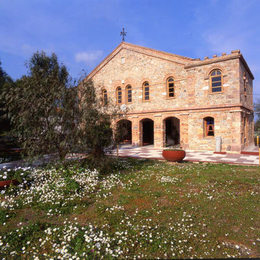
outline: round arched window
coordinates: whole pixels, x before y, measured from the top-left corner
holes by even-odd
[[[108,90],[104,89],[102,91],[102,100],[104,105],[106,105],[108,101],[107,91]]]
[[[132,101],[132,89],[131,85],[127,85],[126,88],[126,99],[127,103],[131,103]]]
[[[218,92],[222,92],[222,72],[218,69],[213,70],[210,74],[210,78],[211,92],[215,93]]]
[[[122,91],[121,87],[117,87],[116,92],[116,98],[117,104],[121,104],[122,102]]]
[[[174,81],[173,77],[171,77],[167,79],[167,95],[169,98],[173,98],[175,96],[175,92]]]
[[[150,89],[149,82],[145,81],[143,84],[143,100],[145,101],[149,101],[150,99]]]

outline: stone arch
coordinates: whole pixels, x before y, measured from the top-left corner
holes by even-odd
[[[165,118],[164,118],[163,122],[164,136],[164,146],[174,146],[179,147],[180,145],[180,119],[176,117],[172,116],[170,116]]]
[[[140,122],[140,140],[141,146],[149,145],[153,145],[154,143],[154,121],[152,119],[148,118],[144,118],[138,122]]]
[[[205,79],[209,79],[210,77],[211,72],[214,70],[220,70],[222,73],[223,77],[227,75],[226,74],[224,67],[223,69],[223,66],[219,65],[214,65],[212,66],[205,71],[204,77]]]
[[[171,77],[175,79],[176,77],[177,76],[172,73],[166,73],[168,74],[164,75],[163,81],[164,83],[162,84],[166,84],[167,80],[167,79]]]

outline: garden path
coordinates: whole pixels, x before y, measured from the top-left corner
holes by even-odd
[[[204,162],[223,163],[243,165],[259,165],[259,155],[237,154],[229,154],[231,153],[223,154],[214,154],[213,152],[203,151],[194,151],[186,150],[186,156],[183,161],[200,162]],[[154,148],[152,145],[139,147],[134,147],[130,145],[122,145],[119,150],[119,157],[127,157],[140,158],[153,159],[164,160],[162,156],[162,149]],[[33,164],[30,164],[21,160],[20,161],[16,161],[5,163],[0,164],[0,170],[4,168],[13,168],[25,166],[38,166],[47,162],[51,160],[51,156],[46,155],[43,159],[35,161]],[[111,154],[116,155],[116,150],[113,150]],[[75,155],[73,158],[75,159]]]
[[[183,161],[202,162],[227,163],[231,164],[248,165],[259,165],[259,155],[237,154],[233,154],[229,153],[225,154],[214,154],[213,152],[205,151],[195,151],[187,150],[185,160]],[[119,156],[126,157],[142,158],[163,160],[162,153],[162,149],[155,148],[151,146],[134,147],[130,145],[122,145],[119,150]],[[113,150],[113,155],[116,155],[116,150]]]

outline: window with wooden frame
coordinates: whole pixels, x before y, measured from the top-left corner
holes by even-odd
[[[117,87],[116,92],[116,103],[118,104],[122,104],[122,91],[121,87]]]
[[[168,98],[172,98],[175,97],[175,90],[174,81],[173,77],[169,77],[167,80],[167,96]]]
[[[143,96],[142,94],[143,98],[143,101],[149,101],[150,99],[150,87],[148,82],[146,80],[143,84]]]
[[[207,117],[203,119],[204,129],[204,136],[206,137],[210,136],[214,136],[214,118],[210,117]]]
[[[132,89],[131,85],[127,85],[126,88],[126,99],[127,103],[131,103],[132,101]]]
[[[103,105],[107,105],[108,101],[107,91],[108,90],[104,89],[102,91],[102,99]]]
[[[223,81],[222,72],[218,69],[213,70],[210,74],[210,80],[211,92],[214,93],[222,92],[223,88]]]

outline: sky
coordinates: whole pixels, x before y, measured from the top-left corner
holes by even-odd
[[[255,100],[260,99],[260,0],[114,0],[0,0],[0,58],[2,68],[14,79],[18,79],[23,75],[27,74],[26,64],[34,52],[44,50],[47,54],[56,53],[60,62],[67,66],[72,78],[78,78],[84,73],[88,73],[119,45],[121,41],[120,32],[124,26],[127,32],[126,42],[193,58],[203,58],[207,56],[211,57],[215,54],[219,55],[223,52],[229,53],[233,50],[240,49],[255,77],[254,84],[254,92]]]

